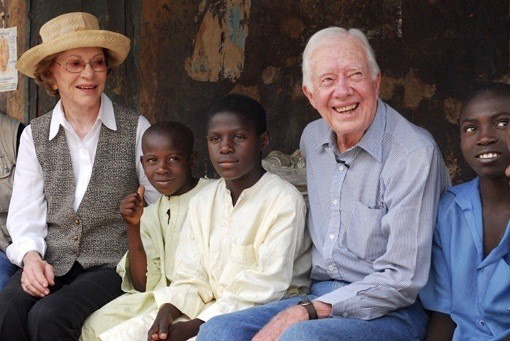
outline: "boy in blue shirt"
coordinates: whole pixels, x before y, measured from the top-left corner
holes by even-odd
[[[427,333],[427,340],[503,340],[510,340],[510,187],[504,172],[510,162],[510,152],[507,146],[507,133],[510,116],[510,85],[501,83],[490,83],[477,90],[464,104],[459,117],[460,131],[460,142],[463,155],[468,164],[479,175],[474,180],[451,188],[442,196],[439,207],[437,224],[434,239],[431,271],[428,283],[420,295],[424,307],[432,311]]]

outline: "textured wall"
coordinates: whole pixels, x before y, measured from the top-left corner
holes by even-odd
[[[455,123],[462,97],[478,82],[489,80],[510,81],[509,60],[509,0],[481,1],[451,0],[447,1],[401,0],[366,1],[350,0],[266,1],[258,0],[194,1],[175,1],[145,0],[142,6],[142,46],[140,51],[141,111],[153,121],[167,119],[179,120],[192,126],[197,135],[197,148],[200,153],[199,174],[214,174],[208,163],[204,139],[205,131],[204,111],[216,99],[225,94],[233,92],[249,94],[262,102],[269,114],[270,132],[273,138],[271,148],[291,153],[298,145],[301,132],[307,123],[318,117],[301,92],[301,54],[307,40],[315,31],[329,26],[356,27],[366,32],[376,53],[383,75],[381,97],[392,105],[413,122],[430,130],[438,142],[455,183],[473,176],[462,160],[458,146],[458,133]]]
[[[454,181],[458,182],[473,176],[459,153],[456,120],[462,97],[479,82],[490,80],[510,81],[510,39],[509,0],[382,0],[376,1],[344,0],[208,0],[78,1],[32,0],[28,9],[30,46],[36,44],[39,26],[50,18],[67,11],[86,10],[98,16],[103,27],[125,33],[134,41],[133,50],[126,63],[111,76],[107,92],[118,102],[138,109],[152,121],[172,119],[181,121],[191,126],[195,132],[199,157],[197,174],[215,175],[207,160],[204,112],[213,101],[226,94],[234,92],[248,94],[259,100],[267,110],[272,141],[270,148],[292,153],[298,146],[300,134],[305,125],[318,116],[301,92],[301,54],[308,38],[316,31],[329,26],[356,27],[366,32],[376,53],[383,75],[381,97],[415,123],[431,131],[440,146]],[[32,80],[28,86],[29,118],[44,113],[55,103],[37,89]]]

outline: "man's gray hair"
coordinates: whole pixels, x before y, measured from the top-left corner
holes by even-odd
[[[315,50],[322,45],[324,41],[333,38],[345,39],[351,37],[358,41],[362,46],[365,51],[373,80],[381,72],[376,61],[375,54],[363,32],[357,29],[351,29],[347,30],[339,27],[330,27],[325,29],[324,29],[317,32],[310,38],[303,53],[302,71],[303,73],[303,85],[310,89],[312,85],[311,64],[310,58]]]

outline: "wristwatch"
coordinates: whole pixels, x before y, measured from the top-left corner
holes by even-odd
[[[309,298],[305,296],[302,301],[298,302],[298,305],[302,306],[306,309],[308,314],[309,320],[313,320],[318,319],[317,311],[316,310],[312,302]]]

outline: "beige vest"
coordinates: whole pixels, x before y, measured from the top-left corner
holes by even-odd
[[[128,248],[125,225],[119,212],[119,204],[124,196],[137,190],[138,182],[135,157],[136,147],[136,135],[139,116],[114,104],[117,131],[112,131],[102,124],[90,182],[78,210],[74,213],[73,204],[75,189],[71,158],[63,126],[52,140],[48,140],[52,112],[35,119],[31,123],[37,158],[43,170],[45,196],[48,207],[47,216],[48,232],[46,240],[47,248],[45,259],[55,267],[57,277],[67,273],[76,260],[85,268],[100,267],[115,267]]]
[[[19,125],[18,121],[4,114],[0,114],[0,248],[4,253],[11,240],[6,227],[6,223],[8,208],[12,193],[12,189],[16,159],[16,148],[17,136]]]

